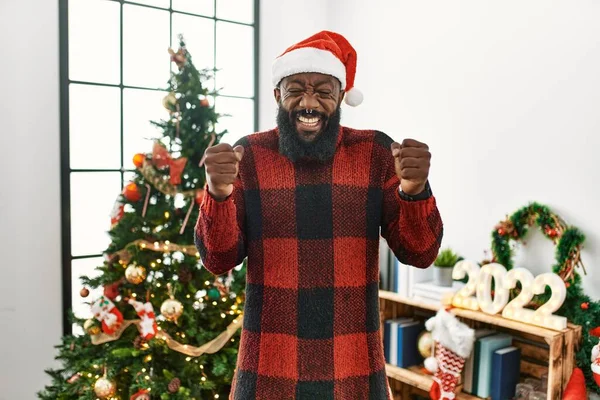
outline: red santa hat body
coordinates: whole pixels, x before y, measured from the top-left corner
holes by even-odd
[[[354,80],[356,71],[357,57],[356,51],[346,39],[338,33],[327,31],[322,31],[286,49],[284,53],[276,58],[272,66],[272,81],[274,86],[278,85],[283,78],[294,74],[315,72],[330,75],[338,79],[341,84],[341,89],[345,91],[345,101],[348,105],[356,106],[362,103],[363,97],[362,93],[354,87]]]

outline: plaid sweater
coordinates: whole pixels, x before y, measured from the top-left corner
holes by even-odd
[[[195,232],[195,240],[205,267],[215,275],[224,274],[248,257],[246,299],[238,359],[230,399],[241,400],[265,399],[272,400],[295,399],[326,400],[389,399],[381,332],[378,295],[379,279],[378,253],[380,232],[400,262],[419,267],[429,267],[437,254],[442,236],[442,223],[434,198],[411,202],[401,199],[390,146],[393,140],[382,132],[355,130],[343,126],[338,136],[335,155],[329,162],[300,161],[295,164],[278,152],[278,129],[246,136],[238,142],[245,150],[232,195],[219,203],[209,195],[204,197]]]

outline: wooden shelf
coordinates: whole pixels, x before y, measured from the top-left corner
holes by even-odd
[[[453,308],[449,311],[459,317],[491,325],[519,331],[547,339],[548,342],[554,338],[562,335],[569,330],[567,329],[561,331],[544,328],[526,324],[516,321],[506,319],[499,315],[492,315],[481,312],[457,308]],[[380,298],[385,299],[423,309],[434,311],[438,311],[442,306],[440,305],[430,304],[422,302],[402,296],[397,293],[380,290]]]
[[[386,372],[388,377],[395,379],[427,393],[431,387],[433,380],[431,376],[420,372],[418,367],[412,367],[407,369],[398,367],[390,364],[386,364]],[[456,400],[482,400],[482,398],[461,392],[456,395]]]
[[[521,360],[521,378],[529,376],[539,379],[544,374],[548,374],[548,399],[560,399],[563,390],[568,382],[575,364],[575,354],[579,347],[582,327],[570,324],[563,330],[553,330],[503,318],[499,315],[492,315],[479,311],[453,308],[449,311],[473,329],[488,328],[513,335],[513,345],[521,349],[523,356]],[[394,292],[379,290],[380,308],[380,315],[382,326],[386,319],[402,317],[428,318],[444,306],[424,302],[402,296]],[[405,369],[386,364],[386,370],[395,399],[409,399],[412,393],[426,394],[432,383],[432,377],[422,372],[418,367]],[[459,386],[455,398],[465,400],[476,400],[481,398],[460,392]]]

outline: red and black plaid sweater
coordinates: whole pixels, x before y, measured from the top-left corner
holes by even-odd
[[[238,359],[230,399],[243,400],[265,399],[272,400],[294,399],[327,400],[389,399],[380,327],[378,294],[379,280],[378,254],[380,233],[401,262],[418,267],[428,267],[437,255],[442,235],[442,223],[434,198],[409,202],[399,197],[399,180],[395,172],[390,146],[393,140],[382,132],[356,130],[344,127],[340,131],[334,157],[329,162],[300,161],[295,164],[278,152],[278,129],[250,135],[238,141],[246,148],[232,196],[219,203],[208,195],[204,197],[195,233],[195,240],[205,267],[215,275],[224,274],[248,257],[246,299]]]

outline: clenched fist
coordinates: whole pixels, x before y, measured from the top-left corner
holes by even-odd
[[[220,143],[220,144],[207,148],[205,152],[205,156],[206,178],[209,192],[216,200],[224,200],[233,192],[233,184],[239,172],[239,163],[242,159],[244,152],[243,146],[239,145],[234,148],[230,145],[226,143]]]
[[[395,167],[396,173],[400,180],[401,188],[403,192],[409,195],[415,195],[421,193],[425,188],[428,177],[430,165],[431,154],[427,145],[412,139],[405,139],[401,144],[394,142],[391,146],[392,154],[395,159]]]

